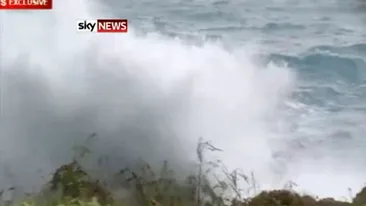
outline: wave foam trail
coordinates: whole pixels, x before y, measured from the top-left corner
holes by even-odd
[[[0,41],[2,82],[0,136],[1,168],[7,168],[0,180],[4,184],[12,184],[29,186],[43,183],[36,171],[40,168],[48,172],[66,161],[70,158],[69,150],[75,143],[79,143],[94,131],[102,142],[96,149],[97,154],[106,154],[119,163],[129,163],[140,157],[150,161],[158,161],[169,158],[183,167],[191,162],[195,157],[195,145],[199,136],[212,140],[213,144],[224,150],[220,157],[231,169],[238,167],[253,170],[259,182],[270,187],[277,187],[283,183],[273,165],[278,163],[273,157],[272,153],[278,147],[272,142],[289,138],[286,134],[273,131],[279,122],[288,126],[283,120],[281,106],[287,100],[294,87],[296,78],[290,70],[272,65],[262,68],[251,61],[251,55],[244,52],[242,48],[229,52],[217,44],[207,43],[203,46],[193,46],[176,39],[169,39],[156,33],[139,37],[131,27],[128,34],[89,34],[76,32],[76,20],[106,17],[99,12],[89,12],[87,1],[55,1],[55,10],[46,12],[19,13],[1,13],[1,36]],[[15,178],[6,178],[10,172]]]

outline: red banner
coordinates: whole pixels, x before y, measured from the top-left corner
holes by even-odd
[[[52,0],[0,0],[0,11],[1,9],[12,10],[48,10],[52,9]]]

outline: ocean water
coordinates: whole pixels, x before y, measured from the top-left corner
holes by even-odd
[[[326,0],[322,1],[272,0],[165,0],[155,1],[145,0],[107,1],[103,2],[89,1],[55,0],[55,8],[51,11],[0,12],[0,58],[1,80],[0,150],[1,186],[15,185],[23,191],[32,189],[47,181],[47,174],[61,164],[70,160],[72,146],[83,141],[92,133],[96,133],[99,143],[93,149],[97,156],[108,155],[112,162],[102,168],[112,170],[141,158],[154,162],[167,159],[186,169],[195,159],[195,147],[199,136],[224,150],[210,158],[218,157],[231,169],[239,168],[248,174],[252,171],[261,189],[280,188],[289,181],[296,182],[295,190],[321,196],[330,196],[340,199],[349,198],[349,187],[355,192],[364,186],[366,178],[365,140],[366,128],[366,2],[359,1]],[[106,17],[129,18],[129,34],[89,34],[76,32],[76,21],[82,19],[104,18]]]

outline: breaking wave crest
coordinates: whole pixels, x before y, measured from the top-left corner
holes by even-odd
[[[129,34],[109,35],[86,34],[76,33],[74,25],[77,19],[89,17],[84,9],[86,5],[76,6],[72,0],[74,11],[68,11],[65,5],[55,5],[55,10],[48,13],[10,13],[2,14],[7,21],[2,24],[1,50],[6,52],[2,54],[2,107],[0,136],[1,140],[2,164],[12,172],[13,180],[3,176],[2,182],[14,181],[19,185],[33,185],[42,182],[36,172],[40,168],[47,173],[70,158],[69,150],[74,144],[82,142],[86,137],[93,133],[97,134],[100,140],[99,146],[93,151],[98,155],[104,154],[111,156],[114,161],[110,169],[119,169],[122,164],[128,164],[140,157],[149,161],[168,159],[183,167],[193,161],[195,145],[199,136],[209,139],[226,151],[223,160],[236,167],[241,165],[262,171],[267,167],[267,162],[271,161],[271,148],[267,141],[271,136],[268,125],[276,119],[277,108],[286,97],[291,89],[294,76],[287,68],[272,66],[261,68],[252,63],[250,56],[241,48],[235,51],[230,52],[213,43],[208,43],[202,46],[188,45],[179,40],[166,38],[158,34],[138,36],[131,27]],[[27,32],[27,39],[23,41],[21,37]]]

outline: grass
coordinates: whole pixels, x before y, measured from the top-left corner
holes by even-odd
[[[197,148],[198,170],[196,174],[188,175],[184,182],[174,178],[174,172],[169,167],[168,162],[164,162],[160,172],[153,171],[148,164],[142,163],[139,169],[133,171],[128,168],[122,169],[116,176],[116,181],[120,184],[122,189],[117,192],[110,188],[100,180],[94,179],[83,169],[81,164],[77,157],[71,162],[60,167],[54,172],[51,179],[41,192],[34,194],[29,194],[20,201],[2,202],[3,205],[40,206],[366,206],[366,187],[357,193],[351,202],[347,202],[337,201],[331,198],[321,199],[306,195],[301,195],[293,191],[290,187],[286,189],[266,191],[258,191],[253,173],[248,176],[237,171],[229,172],[224,166],[215,164],[205,160],[204,155],[205,151],[222,151],[209,143],[200,139]],[[243,180],[251,185],[246,191],[255,191],[256,195],[250,198],[242,198],[243,190],[239,190],[239,179]],[[214,181],[208,179],[208,175],[211,167],[221,167],[225,175],[225,180],[221,180],[212,174]],[[228,199],[224,194],[228,192],[235,195]],[[85,156],[85,151],[89,150],[84,148],[79,157]]]

